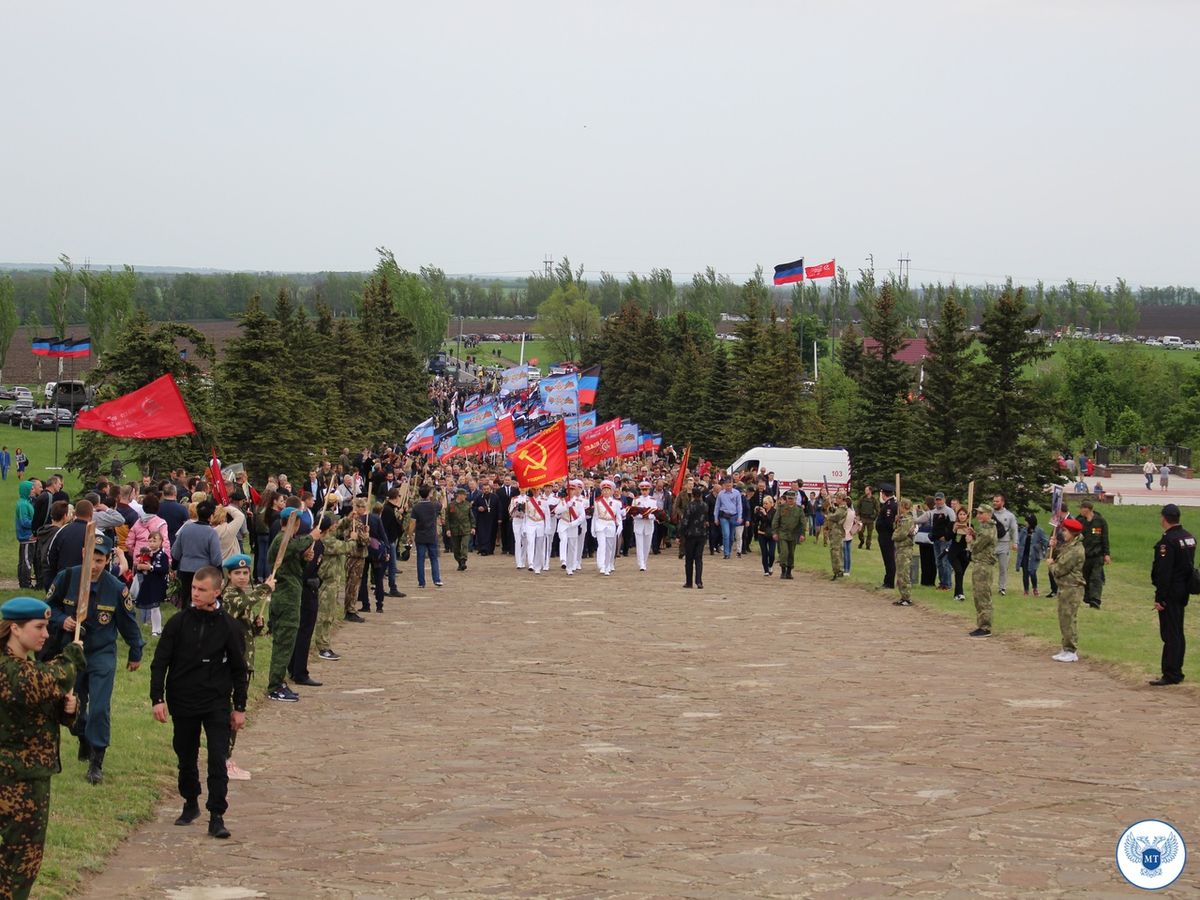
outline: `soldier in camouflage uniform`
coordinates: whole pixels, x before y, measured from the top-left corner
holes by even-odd
[[[365,498],[354,501],[351,513],[339,522],[335,530],[337,539],[346,541],[350,544],[346,557],[346,579],[344,597],[344,617],[346,621],[361,622],[365,621],[357,614],[357,602],[367,560],[370,538],[365,514],[367,510]]]
[[[973,599],[977,613],[977,628],[968,634],[973,637],[990,637],[992,625],[992,604],[991,587],[997,561],[996,554],[997,531],[992,519],[992,507],[980,506],[977,510],[977,523],[967,531],[967,541],[971,551]]]
[[[834,496],[829,510],[825,517],[824,530],[825,540],[829,543],[832,574],[831,580],[835,581],[844,575],[843,568],[843,544],[847,511],[845,494],[839,493]]]
[[[338,538],[335,532],[335,519],[327,514],[320,522],[321,542],[324,551],[318,572],[320,583],[318,591],[318,616],[314,632],[314,646],[318,658],[328,661],[337,661],[341,656],[333,651],[330,644],[330,637],[333,624],[343,615],[347,556],[350,549],[350,542]]]
[[[264,629],[263,615],[275,584],[274,579],[269,577],[265,583],[256,585],[251,584],[253,561],[248,554],[236,554],[223,563],[226,574],[226,581],[220,597],[221,606],[234,620],[240,628],[243,640],[247,670],[247,686],[252,680],[255,667],[255,639]],[[232,757],[238,731],[230,729],[229,755],[226,762],[228,777],[233,780],[250,780],[250,773],[236,765]]]
[[[896,556],[896,587],[899,593],[899,599],[893,603],[899,606],[911,606],[911,568],[916,528],[913,512],[913,501],[908,498],[902,498],[899,504],[899,511],[893,533]]]
[[[796,501],[796,492],[789,491],[784,494],[784,502],[776,507],[771,520],[771,531],[779,546],[778,557],[781,569],[781,579],[791,580],[796,544],[804,541],[804,520],[803,511]]]
[[[471,506],[467,500],[467,492],[465,487],[458,487],[455,493],[455,499],[445,508],[445,532],[449,539],[450,548],[458,564],[458,571],[465,571],[467,567],[467,553],[469,540],[473,532],[472,513]]]
[[[77,698],[69,693],[85,663],[82,642],[67,643],[59,657],[45,664],[30,660],[28,654],[40,652],[47,639],[50,608],[40,600],[17,596],[0,607],[0,715],[0,898],[27,898],[40,869],[48,819],[51,775],[61,771],[59,752],[59,724],[71,724],[75,717]]]
[[[1077,612],[1084,598],[1086,553],[1085,547],[1079,536],[1086,528],[1085,524],[1073,518],[1066,518],[1062,524],[1062,531],[1066,542],[1059,544],[1056,536],[1050,539],[1050,553],[1049,570],[1056,580],[1057,588],[1057,609],[1062,639],[1062,651],[1051,658],[1058,662],[1077,662]]]
[[[311,516],[308,510],[301,510],[285,507],[281,514],[286,529],[288,516],[295,515],[301,519],[285,550],[282,543],[286,533],[282,531],[274,538],[268,552],[268,558],[277,571],[278,583],[272,594],[269,609],[272,643],[271,661],[268,673],[268,698],[293,703],[300,698],[284,681],[294,651],[299,629],[301,599],[305,566],[312,556]]]

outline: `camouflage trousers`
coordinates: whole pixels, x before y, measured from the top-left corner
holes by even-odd
[[[28,898],[42,862],[49,813],[50,783],[49,777],[29,780],[6,779],[0,782],[0,898]]]
[[[777,558],[780,565],[784,570],[791,570],[794,566],[794,559],[796,547],[796,541],[784,538],[779,541]]]
[[[895,585],[901,600],[911,601],[911,564],[913,556],[913,545],[896,544],[896,566]]]
[[[468,558],[467,554],[470,534],[452,534],[449,539],[450,549],[455,560],[459,563],[465,563]]]
[[[977,627],[990,630],[992,626],[992,582],[995,566],[990,564],[975,562],[972,568],[972,588],[973,598],[977,614]]]
[[[355,614],[358,608],[358,601],[359,593],[367,560],[363,557],[348,556],[346,566],[347,576],[344,595],[344,614],[348,615]]]
[[[1063,649],[1067,651],[1076,652],[1078,636],[1077,631],[1077,612],[1083,600],[1084,590],[1082,586],[1070,585],[1058,584],[1057,609]]]
[[[335,578],[327,581],[323,579],[318,594],[318,610],[311,653],[317,653],[330,649],[330,636],[334,622],[344,615],[344,585]]]
[[[835,538],[830,539],[829,544],[832,575],[839,576],[843,574],[843,541]]]

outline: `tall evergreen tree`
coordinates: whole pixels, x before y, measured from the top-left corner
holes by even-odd
[[[734,460],[726,434],[731,408],[731,382],[729,359],[724,347],[718,346],[714,354],[707,382],[704,388],[696,414],[703,438],[695,449],[695,453],[724,462]]]
[[[775,443],[777,426],[774,416],[774,394],[772,380],[775,375],[775,354],[778,347],[778,336],[775,332],[776,322],[772,311],[770,321],[766,321],[770,300],[760,269],[742,287],[743,317],[734,331],[738,339],[733,345],[730,358],[732,372],[728,419],[725,426],[725,447],[735,453],[766,442]]]
[[[909,397],[914,379],[911,367],[896,358],[906,342],[891,286],[885,283],[878,293],[865,321],[869,335],[876,344],[865,352],[858,410],[850,437],[851,460],[855,477],[862,483],[890,482],[898,471],[907,479],[916,473],[913,463],[916,452],[914,418]]]
[[[844,331],[838,344],[838,359],[842,372],[857,383],[861,383],[864,372],[864,354],[862,338],[852,323]]]
[[[1058,482],[1052,415],[1046,396],[1038,390],[1031,374],[1033,364],[1048,357],[1051,353],[1043,337],[1032,333],[1039,323],[1039,313],[1026,303],[1025,290],[1008,284],[996,300],[985,307],[978,339],[985,355],[967,392],[969,397],[960,425],[966,447],[966,477],[976,480],[976,497],[1000,490],[1008,496],[1010,508],[1020,511],[1049,504],[1044,485]]]
[[[710,422],[706,414],[706,390],[712,367],[712,351],[705,352],[691,327],[689,313],[679,312],[675,318],[678,349],[664,357],[664,363],[671,366],[672,376],[667,390],[662,426],[665,440],[680,448],[691,443],[698,453],[707,448],[712,436]],[[707,320],[700,320],[707,326]]]
[[[243,462],[253,478],[258,479],[281,472],[299,476],[307,466],[312,442],[305,430],[306,422],[296,418],[302,406],[298,397],[304,390],[304,382],[289,376],[294,370],[278,319],[268,316],[262,308],[259,296],[253,295],[239,319],[240,334],[227,344],[217,368],[218,418],[227,450]],[[290,300],[282,292],[276,303],[276,312],[290,322],[292,315]]]
[[[922,418],[922,440],[930,483],[936,487],[962,496],[965,485],[963,462],[965,456],[960,421],[969,403],[969,390],[976,377],[971,349],[972,339],[967,329],[965,308],[959,303],[956,289],[952,288],[942,303],[939,317],[929,330],[927,347],[928,356],[924,363]]]

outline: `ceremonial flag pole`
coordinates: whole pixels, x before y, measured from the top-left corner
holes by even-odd
[[[287,524],[284,529],[280,546],[269,579],[273,582],[283,560],[288,544],[298,529],[300,509],[290,516]],[[270,599],[270,593],[263,600],[258,613],[259,619],[263,616]]]
[[[968,489],[968,496],[967,500],[968,516],[969,521],[974,515],[974,500],[975,482],[973,480],[969,482]]]
[[[895,492],[897,503],[899,503],[901,496],[901,477],[900,473],[896,473],[895,478]]]
[[[82,560],[77,596],[75,615],[75,626],[74,641],[80,641],[83,622],[87,617],[89,611],[91,576],[91,568],[96,538],[96,524],[89,521],[86,526],[84,540]]]

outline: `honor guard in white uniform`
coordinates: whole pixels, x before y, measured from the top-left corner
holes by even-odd
[[[552,485],[544,485],[539,500],[545,513],[545,517],[543,525],[543,538],[540,558],[540,571],[545,572],[549,569],[554,537],[556,530],[556,517],[555,512],[560,501],[552,489]]]
[[[524,523],[525,527],[525,559],[528,570],[535,574],[541,574],[542,568],[548,511],[544,496],[540,496],[531,489],[527,492]]]
[[[567,496],[561,499],[556,508],[557,525],[559,541],[560,561],[568,575],[573,575],[580,565],[582,541],[586,519],[586,501],[579,495],[584,483],[577,479],[569,482]]]
[[[615,485],[611,480],[606,479],[601,482],[601,493],[596,499],[593,509],[592,530],[597,542],[596,560],[598,569],[603,576],[611,575],[614,570],[616,549],[623,520],[623,510],[621,502],[613,496]]]
[[[510,501],[508,512],[510,519],[514,542],[514,554],[517,569],[522,569],[526,566],[527,550],[525,523],[527,500],[525,495],[518,493]]]
[[[655,513],[658,509],[658,504],[650,492],[652,487],[649,481],[640,481],[639,486],[639,495],[635,498],[628,511],[633,518],[633,527],[639,570],[646,571],[648,558],[656,522]]]

